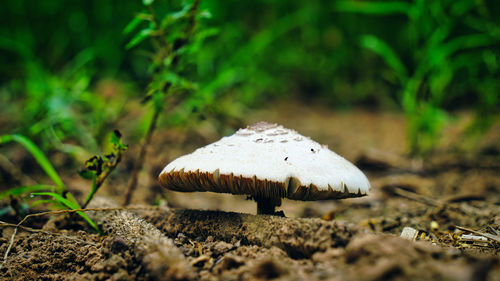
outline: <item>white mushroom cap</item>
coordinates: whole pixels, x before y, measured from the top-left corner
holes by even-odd
[[[246,194],[259,197],[270,198],[288,198],[298,200],[309,200],[336,199],[363,196],[367,194],[370,188],[369,182],[365,175],[354,165],[325,146],[299,134],[293,130],[287,129],[279,125],[261,122],[239,130],[234,134],[223,138],[216,142],[198,149],[190,154],[179,157],[167,165],[160,174],[159,179],[162,185],[169,189],[186,192],[195,191],[207,191],[237,194]]]

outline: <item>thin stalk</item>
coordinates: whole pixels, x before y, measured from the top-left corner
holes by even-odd
[[[134,165],[133,172],[132,170],[131,178],[128,185],[123,203],[123,206],[129,205],[134,191],[135,191],[137,184],[138,175],[143,165],[148,147],[157,124],[158,119],[161,112],[160,108],[155,107],[154,115],[149,125],[145,140],[142,144],[138,158]]]
[[[270,198],[258,197],[254,197],[254,199],[257,203],[257,214],[262,215],[276,215],[281,216],[281,212],[276,212],[275,209],[276,207],[281,205],[281,198]]]

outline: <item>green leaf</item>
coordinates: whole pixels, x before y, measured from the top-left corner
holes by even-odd
[[[197,39],[205,39],[209,37],[217,35],[221,29],[213,27],[215,28],[208,28],[200,31],[197,35]]]
[[[386,62],[394,71],[400,81],[401,84],[404,85],[408,79],[408,72],[406,68],[402,62],[392,48],[386,43],[382,40],[375,36],[371,35],[363,35],[360,40],[361,46],[370,50],[376,53],[382,57]]]
[[[130,49],[137,45],[149,37],[153,30],[149,27],[142,30],[133,37],[126,45],[126,49]]]
[[[205,40],[206,39],[213,36],[217,35],[219,33],[219,29],[217,28],[208,28],[196,33],[192,40],[192,43],[188,45],[188,53],[191,54],[195,54],[202,50],[203,44]]]
[[[59,176],[50,162],[44,154],[32,141],[25,137],[21,135],[13,134],[8,134],[0,136],[0,144],[7,143],[11,141],[15,141],[19,143],[25,147],[32,155],[41,167],[59,189],[59,193],[67,189],[66,188],[63,182]]]
[[[38,200],[34,202],[30,205],[30,208],[33,208],[39,205],[44,204],[55,204],[53,203],[61,204],[55,200],[51,199],[41,199],[43,200]]]
[[[123,144],[121,140],[121,134],[118,130],[114,130],[112,136],[111,134],[111,139],[110,141],[112,145],[116,148],[120,150],[126,150],[128,149],[128,145]]]
[[[138,17],[136,17],[130,21],[124,29],[123,32],[123,34],[128,34],[134,30],[134,29],[144,20]]]
[[[168,14],[164,17],[160,25],[162,29],[163,28],[164,28],[171,24],[172,24],[180,19],[185,17],[190,10],[191,8],[191,4],[188,4],[184,6],[182,10]]]
[[[96,175],[96,171],[95,171],[84,169],[80,170],[79,169],[78,173],[81,177],[88,180],[88,179],[92,179],[93,176]]]
[[[380,15],[401,14],[409,14],[412,8],[410,4],[405,2],[399,1],[375,2],[377,1],[354,1],[335,1],[334,8],[336,11],[343,12],[352,12],[366,14]]]
[[[196,90],[198,86],[197,85],[197,84],[184,78],[180,76],[174,72],[170,71],[165,71],[159,76],[162,81],[164,82],[168,82],[172,84],[172,86],[176,86],[181,88],[183,89],[192,90]]]
[[[202,19],[211,19],[212,17],[212,15],[210,11],[206,10],[204,10],[200,11],[197,15],[197,18]]]
[[[39,184],[41,185],[34,185],[22,186],[9,189],[0,193],[0,199],[8,198],[10,196],[17,196],[30,192],[45,190],[53,190],[55,186]]]
[[[19,55],[19,56],[27,61],[31,58],[33,57],[33,51],[28,47],[23,44],[22,41],[16,41],[6,37],[0,36],[0,49],[10,51]]]
[[[78,203],[70,201],[61,195],[57,193],[51,192],[39,192],[35,193],[32,193],[32,195],[45,196],[52,196],[55,200],[64,205],[70,209],[74,210],[75,209],[80,209],[80,207],[78,204]]]
[[[121,134],[118,130],[114,130],[112,136],[111,134],[111,138],[110,142],[114,145],[118,146],[121,142]]]
[[[144,6],[148,6],[152,4],[154,1],[155,0],[143,0],[142,2]]]
[[[75,202],[69,200],[65,198],[59,194],[51,192],[42,192],[38,193],[33,193],[33,195],[48,196],[52,196],[56,201],[73,210],[80,209],[80,206]],[[97,231],[101,233],[100,229],[98,227],[86,214],[80,211],[79,211],[75,213],[77,213],[91,226]]]
[[[486,34],[474,34],[470,35],[466,35],[454,38],[451,40],[438,46],[433,52],[429,54],[429,63],[431,67],[438,65],[445,59],[461,51],[474,48],[485,47],[492,45],[496,43],[490,35]]]

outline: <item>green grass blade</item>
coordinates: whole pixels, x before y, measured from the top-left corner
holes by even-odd
[[[55,186],[39,184],[41,185],[34,185],[22,186],[9,189],[0,193],[0,199],[4,199],[7,198],[12,195],[12,196],[16,196],[24,194],[30,192],[45,190],[45,191],[54,189],[54,187]]]
[[[69,200],[65,198],[61,195],[53,192],[40,192],[36,193],[32,193],[33,195],[44,196],[51,196],[56,200],[67,207],[73,210],[76,209],[80,209],[80,206],[76,203]]]
[[[149,28],[145,28],[137,33],[126,45],[125,47],[127,50],[132,48],[140,43],[150,36],[150,35],[153,31],[153,30]]]
[[[32,155],[41,167],[59,189],[62,193],[66,188],[62,180],[59,176],[50,162],[45,155],[32,141],[25,137],[21,135],[13,134],[8,134],[0,136],[0,144],[7,143],[11,141],[15,141],[24,146]]]
[[[128,34],[134,30],[143,20],[143,19],[136,17],[134,17],[132,21],[131,20],[124,29],[123,32],[123,34]]]
[[[466,51],[465,50],[490,46],[498,42],[493,39],[490,35],[486,34],[473,34],[471,35],[466,35],[454,38],[445,43],[442,44],[437,47],[428,55],[431,67],[438,65],[444,60],[452,56],[457,53]]]
[[[33,193],[33,195],[39,195],[44,196],[42,195],[48,196],[52,196],[56,201],[73,210],[80,209],[80,206],[75,202],[69,200],[65,198],[59,194],[51,192],[41,192],[39,193]],[[79,211],[80,212],[77,212],[85,221],[97,231],[101,234],[101,232],[98,226],[84,213]]]
[[[50,204],[59,203],[55,200],[51,199],[40,199],[42,200],[38,200],[32,203],[30,203],[32,204],[28,207],[33,208],[39,205],[46,204]]]
[[[395,52],[387,43],[375,36],[371,35],[362,35],[360,42],[361,46],[370,50],[376,53],[382,57],[386,62],[395,72],[402,85],[405,85],[408,79],[408,72],[405,66]]]

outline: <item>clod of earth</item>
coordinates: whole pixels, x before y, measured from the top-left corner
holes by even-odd
[[[150,279],[159,280],[163,279],[174,280],[194,280],[192,267],[187,261],[181,251],[176,247],[171,239],[167,237],[155,227],[149,223],[137,217],[134,213],[126,211],[119,212],[89,212],[89,216],[98,223],[106,235],[110,236],[113,240],[110,247],[112,252],[120,252],[131,248],[136,255],[136,259],[147,271]],[[98,197],[90,203],[91,207],[116,207],[115,203],[102,197]]]
[[[158,177],[162,186],[172,190],[184,192],[201,191],[250,195],[257,203],[257,214],[275,214],[275,207],[281,205],[281,198],[306,201],[312,200],[338,199],[363,196],[369,192],[370,184],[365,175],[354,165],[325,146],[280,125],[260,122],[238,131],[234,134],[223,138],[216,142],[198,149],[190,154],[179,157],[167,165]]]

